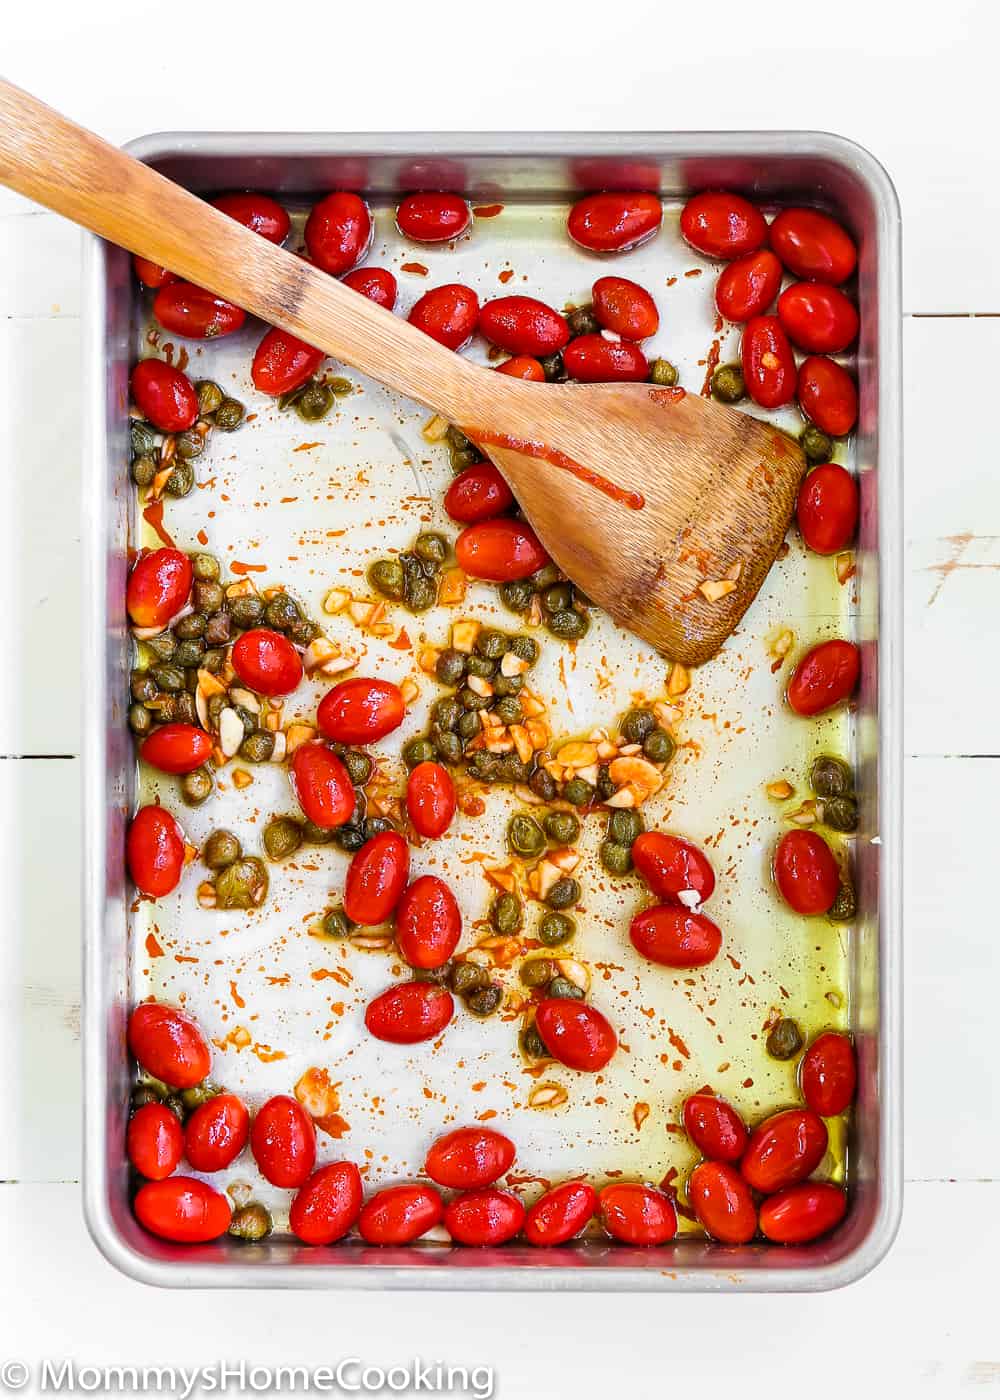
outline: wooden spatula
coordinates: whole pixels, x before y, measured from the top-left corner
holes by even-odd
[[[645,384],[553,385],[524,382],[475,366],[290,252],[285,252],[10,84],[0,83],[0,182],[133,252],[162,265],[446,416],[482,447],[504,473],[539,538],[565,573],[618,622],[683,664],[701,664],[718,650],[754,598],[784,537],[805,462],[795,442],[765,422],[692,394]]]

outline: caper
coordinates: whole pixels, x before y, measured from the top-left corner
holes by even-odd
[[[550,813],[544,818],[543,825],[545,833],[552,841],[564,846],[572,845],[580,835],[580,823],[576,816],[572,813],[561,811],[555,811]]]
[[[595,797],[598,801],[607,802],[616,790],[615,784],[610,775],[609,765],[602,763],[599,767],[597,781],[595,785]]]
[[[218,646],[210,645],[208,650],[203,654],[200,665],[200,669],[208,670],[211,674],[217,674],[222,668],[225,662],[225,652]],[[210,619],[210,625],[216,619]],[[206,639],[208,639],[208,631],[206,631]]]
[[[304,843],[324,845],[331,842],[334,834],[333,829],[322,827],[311,821],[307,820],[301,823],[301,829]]]
[[[221,611],[208,618],[204,638],[206,645],[210,648],[218,648],[228,643],[231,637],[232,627],[232,618],[229,612]],[[207,660],[203,658],[202,667],[208,667]],[[216,670],[220,668],[221,664],[208,668]],[[222,652],[217,653],[222,658]]]
[[[542,830],[534,819],[524,814],[515,814],[509,821],[507,829],[507,845],[513,853],[528,858],[532,858],[540,854],[545,846],[545,838]]]
[[[540,595],[543,608],[551,614],[566,610],[571,607],[573,596],[573,588],[569,583],[561,582],[550,586]]]
[[[255,594],[243,594],[229,600],[229,611],[234,625],[243,629],[253,628],[259,624],[264,614],[264,601]]]
[[[245,409],[242,403],[230,397],[225,397],[215,413],[215,424],[221,430],[227,432],[233,431],[238,428],[244,419]]]
[[[433,983],[439,985],[447,985],[450,979],[451,967],[450,963],[446,963],[440,966],[432,968],[413,969],[411,973],[412,980],[416,981]]]
[[[327,912],[324,918],[322,927],[326,935],[335,938],[341,938],[349,936],[356,926],[341,907],[336,907]]]
[[[439,681],[448,686],[456,686],[465,675],[466,658],[464,654],[452,648],[448,648],[440,653],[435,664],[435,673]]]
[[[823,755],[815,759],[809,772],[809,783],[815,794],[822,798],[836,798],[852,795],[854,790],[854,782],[852,770],[844,760],[830,755]]]
[[[165,493],[175,497],[183,497],[189,494],[193,488],[195,479],[194,469],[188,461],[175,458],[173,466],[164,486]]]
[[[368,567],[367,576],[373,588],[383,596],[398,602],[403,599],[405,579],[403,566],[398,559],[384,558],[374,562]]]
[[[141,702],[148,702],[156,696],[158,687],[150,672],[136,668],[130,674],[130,692],[135,700]]]
[[[454,765],[461,762],[464,750],[461,738],[455,731],[442,731],[435,726],[431,729],[433,741],[440,757],[445,763]]]
[[[219,580],[221,571],[218,559],[214,556],[205,552],[200,552],[191,556],[192,569],[195,580],[201,582],[214,582]]]
[[[523,709],[521,703],[516,696],[504,696],[494,702],[493,713],[501,720],[504,725],[510,725],[519,724],[523,718]]]
[[[162,1101],[165,1107],[183,1124],[186,1115],[183,1103],[179,1094],[172,1092],[165,1097]]]
[[[517,695],[523,689],[523,677],[519,675],[511,676],[506,676],[499,672],[493,678],[494,695],[499,698]]]
[[[207,618],[216,613],[223,607],[225,600],[225,592],[221,585],[216,580],[196,580],[193,588],[192,599],[196,610]]]
[[[395,829],[393,822],[388,817],[377,816],[365,818],[362,830],[366,842],[376,836]]]
[[[501,600],[506,607],[515,613],[522,614],[530,607],[533,591],[529,583],[525,580],[517,580],[503,583],[499,589]]]
[[[583,613],[570,608],[551,614],[546,620],[546,626],[548,631],[560,639],[573,641],[582,639],[589,629],[589,618]]]
[[[478,654],[470,654],[466,662],[466,674],[485,679],[492,680],[496,670],[496,662]]]
[[[175,717],[180,723],[197,724],[198,720],[196,703],[191,684],[192,677],[196,688],[197,682],[197,670],[187,671],[187,678],[188,684],[187,689],[176,697]]]
[[[202,638],[187,638],[180,642],[176,648],[173,658],[173,663],[177,666],[185,669],[193,667],[198,667],[205,650],[205,644]]]
[[[433,580],[423,575],[407,575],[404,587],[404,601],[410,610],[417,613],[425,611],[435,604],[437,597],[437,587]]]
[[[643,742],[643,753],[650,762],[657,763],[665,763],[669,761],[674,751],[674,743],[669,734],[664,729],[657,727],[651,731]]]
[[[803,1046],[803,1034],[795,1021],[789,1018],[782,1018],[773,1025],[768,1034],[765,1042],[767,1053],[773,1058],[783,1061],[793,1058]]]
[[[150,668],[150,675],[158,689],[167,692],[176,692],[184,689],[185,679],[183,670],[170,663],[161,663]]]
[[[450,976],[451,989],[460,996],[466,997],[487,986],[489,982],[489,977],[485,969],[473,963],[467,962],[458,962],[453,965]]]
[[[302,843],[302,832],[299,823],[291,817],[274,817],[265,826],[262,836],[263,847],[268,857],[275,861],[281,860],[297,851]]]
[[[454,696],[444,696],[433,705],[431,713],[433,722],[440,730],[453,730],[464,711]]]
[[[341,757],[353,785],[361,788],[370,779],[374,766],[372,759],[362,751],[355,749],[347,749]]]
[[[549,562],[538,569],[535,573],[530,576],[529,581],[536,592],[542,592],[549,587],[561,581],[562,575],[558,567],[553,562]]]
[[[458,693],[458,699],[463,708],[468,711],[476,711],[490,707],[492,697],[481,695],[470,687],[465,686]]]
[[[175,441],[175,450],[178,457],[184,461],[195,459],[205,451],[205,439],[196,431],[192,430],[178,434]]]
[[[203,636],[207,625],[207,617],[199,611],[194,611],[180,618],[174,625],[174,631],[177,638],[181,640],[190,639]]]
[[[529,770],[527,765],[516,752],[511,752],[500,755],[499,781],[515,784],[525,783],[529,775]]]
[[[607,838],[601,845],[599,849],[599,855],[601,863],[604,869],[613,875],[621,876],[626,874],[632,869],[632,858],[629,846]]]
[[[223,829],[216,829],[209,835],[202,849],[202,860],[209,869],[222,870],[235,862],[243,854],[240,840],[230,831]]]
[[[799,437],[799,442],[807,462],[811,464],[825,463],[830,460],[833,449],[833,443],[830,437],[812,425],[807,425],[802,431]]]
[[[563,910],[578,903],[581,896],[581,889],[578,881],[571,877],[563,876],[551,887],[545,899],[545,903],[553,910]]]
[[[212,727],[218,728],[222,710],[228,707],[228,695],[212,695],[208,701],[208,716]]]
[[[573,336],[600,334],[601,326],[594,313],[592,305],[588,304],[583,306],[576,308],[567,315],[566,319]]]
[[[521,633],[510,638],[508,642],[508,650],[519,658],[528,662],[530,667],[538,658],[538,643],[532,638]]]
[[[502,989],[494,983],[490,984],[474,992],[466,998],[466,1005],[471,1012],[479,1016],[485,1017],[494,1013],[500,1006],[503,996]]]
[[[219,1095],[222,1091],[221,1087],[212,1080],[207,1078],[194,1086],[181,1090],[179,1096],[186,1111],[190,1112]]]
[[[178,698],[177,694],[169,694],[165,692],[158,692],[147,702],[148,706],[154,713],[156,721],[160,723],[169,723],[175,721],[177,717]]]
[[[567,373],[565,369],[561,353],[557,352],[549,356],[541,357],[540,361],[547,382],[564,382],[567,378]]]
[[[319,635],[321,630],[317,624],[301,616],[288,630],[288,636],[297,646],[306,647]]]
[[[348,822],[336,829],[333,836],[334,843],[346,852],[351,853],[357,852],[364,846],[366,839],[363,823]]]
[[[569,780],[563,788],[563,798],[572,805],[579,807],[587,805],[594,796],[594,788],[582,778],[576,777]]]
[[[171,632],[164,632],[158,636],[147,639],[143,644],[153,655],[157,660],[168,661],[172,659],[177,644],[176,639]]]
[[[267,603],[264,609],[264,621],[266,625],[279,631],[287,631],[301,616],[301,610],[297,602],[286,593],[282,592],[274,595]]]
[[[622,720],[620,727],[622,736],[627,743],[642,743],[645,739],[656,727],[656,721],[652,712],[646,709],[633,709],[626,713]]]
[[[131,473],[134,483],[140,487],[145,487],[151,484],[158,470],[157,463],[151,456],[145,455],[134,458],[131,467]]]
[[[718,366],[712,375],[710,385],[712,397],[721,402],[729,404],[737,403],[745,397],[745,383],[741,366],[735,362]]]
[[[413,768],[421,763],[435,760],[437,756],[436,748],[427,738],[422,736],[409,740],[402,750],[402,757],[408,768]]]
[[[223,909],[248,909],[258,907],[265,899],[268,887],[268,876],[265,864],[257,857],[242,857],[218,873],[215,882],[217,907]]]
[[[204,802],[211,795],[213,788],[212,777],[206,768],[200,767],[182,776],[180,786],[182,798],[187,805],[197,806]]]
[[[473,446],[470,440],[458,426],[454,425],[450,425],[447,430],[446,435],[446,439],[450,447],[458,451],[470,450]]]
[[[545,993],[551,998],[582,1000],[584,996],[583,990],[564,976],[556,976],[550,981]]]
[[[223,401],[224,395],[220,386],[213,381],[207,380],[196,381],[195,388],[198,399],[199,414],[203,417],[214,413]]]
[[[140,1083],[133,1089],[130,1100],[133,1111],[152,1103],[160,1103],[163,1096],[152,1083]]]
[[[827,912],[827,917],[833,922],[848,922],[854,919],[857,910],[856,895],[852,884],[842,879],[835,899],[833,904]]]
[[[132,452],[137,456],[151,455],[156,443],[156,432],[149,424],[143,421],[132,419],[130,423],[130,439]]]
[[[132,733],[138,737],[148,734],[152,726],[152,714],[142,703],[134,702],[129,707],[127,715],[128,724]]]
[[[548,1057],[548,1051],[536,1027],[532,1024],[524,1030],[521,1036],[521,1047],[524,1054],[530,1059],[542,1059]]]
[[[271,1232],[273,1227],[272,1218],[265,1206],[254,1201],[235,1210],[232,1215],[228,1231],[229,1235],[248,1243],[258,1242],[266,1238]]]
[[[272,757],[275,745],[275,739],[274,734],[267,730],[257,730],[245,736],[239,747],[239,756],[251,763],[261,763],[268,762]]]
[[[479,459],[478,453],[472,448],[463,449],[449,448],[449,457],[451,468],[455,474],[460,474],[471,466],[475,465]]]
[[[519,898],[511,892],[502,892],[494,900],[490,908],[489,917],[491,923],[498,933],[507,935],[519,932],[523,922],[523,906]]]
[[[483,629],[478,634],[475,644],[475,650],[481,656],[493,661],[500,659],[508,649],[508,637],[503,633],[494,629]]]
[[[644,822],[640,813],[634,809],[616,809],[609,814],[607,834],[609,840],[631,848],[633,841],[644,831]]]
[[[476,750],[469,762],[469,772],[471,776],[485,783],[491,783],[501,780],[501,770],[500,755],[494,754],[484,750]]]
[[[555,780],[547,770],[539,766],[531,774],[528,785],[533,793],[544,801],[552,801],[556,797],[558,788]]]
[[[334,396],[329,386],[316,382],[312,382],[306,386],[302,394],[297,397],[294,403],[295,411],[303,421],[311,422],[323,419],[328,413],[334,402]]]
[[[255,713],[243,705],[234,705],[234,710],[243,725],[244,735],[250,734],[254,732],[259,728],[258,717]]]
[[[823,801],[820,806],[822,820],[827,826],[836,831],[846,833],[853,833],[858,829],[859,814],[856,802],[850,797],[835,797]]]
[[[560,912],[549,912],[542,917],[538,926],[538,937],[543,946],[550,947],[559,946],[572,938],[576,931],[576,924],[572,917]]]
[[[475,737],[481,732],[481,725],[475,712],[463,710],[461,715],[456,725],[456,731],[460,738],[467,741]]]
[[[659,386],[670,387],[676,385],[678,378],[678,372],[675,366],[667,360],[662,358],[657,358],[649,365],[649,381]]]
[[[448,556],[448,544],[446,539],[440,534],[433,532],[424,532],[419,535],[413,545],[413,552],[423,561],[439,567]]]
[[[538,987],[547,985],[557,974],[558,970],[556,965],[552,960],[542,957],[534,957],[523,962],[520,971],[520,980],[527,987]]]

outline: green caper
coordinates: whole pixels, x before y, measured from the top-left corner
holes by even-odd
[[[538,856],[545,847],[545,837],[538,823],[532,818],[524,814],[515,814],[509,821],[507,829],[507,846],[513,853],[529,859]]]
[[[642,743],[645,739],[656,727],[656,721],[652,712],[646,709],[633,709],[626,713],[621,722],[620,728],[622,736],[627,743]]]
[[[238,1208],[233,1212],[228,1231],[229,1235],[247,1243],[259,1242],[269,1236],[273,1227],[272,1217],[266,1207],[256,1202],[252,1202]]]
[[[446,439],[450,447],[457,451],[465,451],[471,449],[473,445],[470,440],[458,426],[454,425],[450,425],[447,430],[446,435]]]
[[[405,579],[403,566],[397,558],[384,558],[374,562],[368,567],[367,576],[373,588],[383,596],[398,602],[403,599]]]
[[[184,688],[185,678],[183,670],[170,663],[160,663],[150,668],[150,676],[159,690],[170,692],[180,691]]]
[[[403,747],[402,756],[404,761],[408,768],[413,768],[421,763],[435,760],[437,756],[437,751],[433,743],[425,737],[417,737],[411,740]]]
[[[630,848],[632,843],[644,831],[644,822],[640,813],[634,809],[616,809],[609,814],[607,833],[608,840]]]
[[[363,825],[356,825],[352,823],[346,823],[334,831],[334,841],[340,848],[349,853],[357,852],[362,848],[366,840]]]
[[[530,775],[528,767],[515,751],[500,755],[499,779],[503,782],[515,784],[525,783]]]
[[[461,997],[466,997],[486,987],[489,983],[489,978],[485,969],[473,963],[467,962],[456,962],[452,968],[450,976],[450,985],[452,990]]]
[[[474,992],[466,998],[466,1005],[471,1012],[479,1016],[484,1017],[491,1015],[498,1009],[501,1004],[503,996],[502,989],[495,984],[491,983],[486,986]]]
[[[519,932],[523,922],[523,906],[521,900],[511,892],[502,892],[494,900],[490,908],[489,917],[492,925],[498,933],[507,935]]]
[[[387,817],[377,816],[366,818],[363,824],[363,832],[366,842],[376,836],[395,829],[393,822]]]
[[[253,628],[259,624],[263,617],[264,611],[264,604],[262,599],[254,594],[243,594],[229,600],[229,611],[234,625],[243,629]]]
[[[149,733],[152,726],[152,714],[142,703],[134,702],[129,707],[127,717],[128,724],[132,733],[138,737],[142,737]]]
[[[674,751],[674,743],[670,736],[664,729],[657,727],[651,731],[643,742],[643,753],[650,762],[657,763],[665,763],[669,761]]]
[[[745,384],[741,366],[735,362],[718,366],[712,375],[710,385],[712,397],[721,402],[729,404],[737,403],[745,397]]]
[[[465,674],[466,658],[464,654],[452,648],[448,648],[440,653],[435,664],[435,673],[439,681],[448,686],[455,686],[461,681]]]
[[[306,386],[303,393],[297,397],[294,403],[295,410],[300,419],[308,422],[319,421],[325,417],[334,403],[334,395],[329,386],[316,382],[312,382]]]
[[[630,846],[608,839],[602,842],[599,851],[600,860],[602,865],[610,874],[621,876],[627,874],[632,867],[632,860]]]
[[[573,600],[573,589],[569,583],[561,582],[549,586],[541,595],[542,606],[548,613],[553,614],[570,608]]]
[[[481,695],[470,687],[465,686],[458,693],[458,699],[463,708],[468,711],[476,711],[490,707],[492,697]]]
[[[207,625],[207,619],[203,613],[194,611],[180,618],[174,625],[174,633],[178,639],[185,640],[203,636]]]
[[[547,985],[557,974],[558,970],[556,965],[552,960],[542,957],[534,957],[523,962],[520,969],[520,980],[527,987],[538,987]]]
[[[196,703],[192,685],[196,688],[197,682],[197,671],[193,669],[186,673],[187,689],[176,697],[175,714],[175,719],[181,723],[194,724],[198,722]]]
[[[215,424],[221,430],[227,432],[233,431],[239,427],[244,419],[245,409],[242,403],[230,397],[225,397],[215,413]]]
[[[468,741],[473,738],[481,732],[481,725],[476,712],[463,710],[461,715],[456,725],[456,731],[461,739]]]
[[[562,575],[557,565],[550,561],[550,562],[540,567],[535,573],[530,576],[529,581],[536,592],[541,592],[562,580]]]
[[[547,382],[563,382],[568,378],[561,353],[557,352],[549,356],[541,357],[540,361]]]
[[[347,749],[341,757],[353,785],[357,787],[361,787],[370,780],[374,767],[374,763],[368,755],[356,749]]]
[[[553,910],[563,910],[577,904],[581,896],[581,889],[578,881],[572,877],[562,876],[550,889],[545,899],[545,903]]]
[[[224,395],[220,386],[213,381],[207,380],[196,381],[195,388],[198,399],[199,415],[204,417],[213,413],[217,410],[223,401]]]
[[[502,584],[499,591],[502,602],[508,609],[518,614],[522,614],[530,607],[533,591],[529,583],[525,580],[516,580]]]
[[[823,800],[820,807],[822,821],[833,830],[845,833],[853,833],[858,829],[859,815],[857,804],[852,797],[836,797]]]
[[[218,873],[215,882],[217,907],[221,909],[246,909],[255,908],[262,904],[267,894],[268,878],[266,867],[260,859],[255,857],[242,857]]]
[[[583,638],[589,629],[589,618],[583,613],[570,608],[552,614],[547,619],[545,624],[549,632],[563,640],[575,641]]]
[[[446,763],[454,765],[461,762],[464,750],[461,738],[456,732],[440,730],[436,726],[432,730],[433,741],[441,759]]]
[[[130,691],[133,698],[140,702],[148,702],[154,699],[157,694],[158,687],[150,672],[136,668],[130,674]]]
[[[183,1124],[186,1116],[183,1103],[179,1094],[172,1092],[165,1097],[162,1101],[165,1107]]]
[[[435,968],[413,969],[411,975],[413,981],[428,982],[440,985],[448,985],[452,968],[449,962]]]
[[[175,442],[175,450],[178,457],[184,461],[195,459],[205,451],[205,439],[195,429],[181,433],[177,436]]]
[[[230,633],[230,619],[228,614],[224,613],[211,618],[206,629],[205,639],[208,647],[201,660],[201,669],[205,669],[215,674],[221,670],[225,661],[225,653],[222,648],[222,644],[228,641]],[[225,623],[224,636],[219,635],[221,629],[215,625],[220,619]]]
[[[807,425],[802,431],[799,437],[799,442],[807,462],[811,464],[825,463],[830,460],[833,449],[832,439],[813,425]]]
[[[181,1090],[179,1096],[186,1111],[190,1112],[219,1095],[222,1091],[221,1087],[212,1080],[207,1078],[195,1086]]]
[[[245,760],[252,763],[261,763],[268,762],[272,757],[275,745],[275,739],[274,734],[267,730],[257,730],[245,736],[239,747],[238,754]]]
[[[165,632],[158,636],[147,639],[143,644],[153,655],[157,660],[166,661],[171,660],[177,645],[176,637],[170,632]]]
[[[221,572],[219,561],[215,556],[205,552],[198,552],[191,557],[193,575],[195,580],[201,582],[214,582],[219,580]]]
[[[212,777],[206,768],[200,767],[182,776],[180,784],[181,795],[186,805],[197,806],[204,802],[211,795],[213,788]]]
[[[144,456],[153,454],[156,443],[156,432],[149,424],[143,421],[132,419],[130,423],[130,440],[132,452],[137,456]]]
[[[202,849],[202,860],[209,869],[221,870],[232,864],[242,856],[242,848],[239,839],[230,831],[223,829],[216,829],[209,835]]]
[[[492,680],[496,670],[496,662],[478,654],[470,654],[466,662],[466,674]]]
[[[265,826],[262,836],[262,843],[266,854],[271,860],[279,861],[296,852],[302,844],[302,832],[299,823],[291,817],[274,817]]]
[[[194,584],[192,598],[196,610],[207,618],[216,613],[225,605],[225,591],[217,581],[211,580],[202,581],[198,580]]]
[[[522,1051],[529,1059],[541,1059],[548,1058],[548,1051],[536,1027],[532,1024],[523,1031],[520,1040]]]
[[[270,598],[264,609],[264,621],[266,625],[279,631],[286,631],[301,618],[301,610],[297,602],[286,593],[281,592]]]
[[[532,792],[546,802],[554,800],[557,794],[558,788],[555,780],[547,770],[539,766],[531,774],[528,785]]]
[[[439,728],[443,730],[453,730],[457,724],[463,713],[462,707],[454,696],[444,696],[433,705],[431,713],[433,722]]]
[[[297,646],[306,647],[319,635],[321,630],[317,624],[301,616],[288,630],[288,636]]]
[[[651,364],[649,370],[649,380],[654,384],[665,387],[673,387],[678,381],[678,372],[675,366],[667,360],[662,358],[657,358]]]
[[[156,461],[148,455],[144,455],[135,458],[131,466],[131,473],[134,483],[140,487],[145,487],[151,484],[158,470]]]
[[[483,629],[478,634],[475,644],[475,650],[480,656],[492,661],[498,660],[508,651],[508,637],[503,633],[494,629]]]
[[[789,1018],[782,1018],[774,1024],[767,1035],[765,1044],[767,1052],[772,1058],[783,1061],[790,1059],[796,1055],[803,1045],[803,1035],[797,1023]]]
[[[161,1103],[163,1096],[154,1085],[147,1083],[140,1083],[133,1089],[130,1100],[133,1111],[152,1103]]]
[[[532,638],[521,633],[510,638],[508,642],[508,650],[519,658],[528,662],[530,667],[538,658],[538,643]]]
[[[341,907],[337,907],[327,912],[324,918],[322,927],[325,934],[330,937],[341,938],[349,936],[356,926]]]
[[[473,754],[469,764],[469,772],[471,776],[482,782],[489,783],[500,781],[502,776],[500,755],[490,753],[484,750],[478,750]]]
[[[592,305],[588,304],[572,310],[566,317],[572,336],[592,335],[600,333],[601,327],[594,313]]]
[[[228,695],[212,695],[208,701],[208,714],[211,726],[218,728],[222,710],[228,707]]]
[[[164,487],[165,493],[175,497],[183,497],[189,495],[194,486],[195,477],[194,469],[189,462],[182,459],[175,458],[172,469],[166,480]]]
[[[492,712],[506,725],[520,724],[523,718],[523,709],[521,703],[516,696],[505,696],[495,701]]]
[[[172,659],[176,666],[186,669],[199,666],[205,650],[205,642],[200,638],[190,638],[182,640],[177,646]]]
[[[551,998],[582,1000],[584,996],[584,991],[568,979],[562,976],[556,976],[550,981],[545,993]]]
[[[147,703],[148,707],[153,711],[156,721],[160,723],[170,723],[176,719],[177,703],[177,695],[157,691]]]
[[[821,798],[835,798],[849,796],[854,792],[854,782],[852,770],[844,760],[830,755],[822,755],[815,759],[809,772],[809,783],[814,793]]]
[[[333,838],[333,829],[322,827],[311,821],[307,820],[300,824],[304,843],[322,845],[329,844]]]
[[[493,682],[494,695],[499,698],[518,695],[523,687],[523,677],[519,675],[511,676],[504,676],[502,671],[494,675]]]
[[[545,833],[552,841],[564,846],[572,845],[578,838],[580,833],[580,822],[573,813],[562,811],[555,811],[550,813],[544,818],[543,825]]]
[[[438,567],[444,562],[448,554],[448,544],[446,539],[441,535],[435,532],[424,532],[419,535],[413,545],[413,552],[423,561]]]
[[[564,799],[574,806],[581,807],[587,805],[594,796],[594,789],[591,784],[578,777],[574,777],[565,784],[562,795]]]
[[[426,611],[435,604],[437,597],[437,586],[433,580],[422,575],[406,575],[404,590],[404,600],[408,608],[415,613]]]
[[[233,707],[243,726],[244,731],[244,735],[250,734],[256,732],[259,727],[258,720],[259,717],[243,705],[237,705]]]
[[[598,801],[605,802],[616,792],[615,782],[611,779],[609,765],[601,764],[598,770],[598,777],[595,786],[595,796]]]
[[[560,912],[549,912],[542,917],[538,925],[538,937],[543,946],[550,947],[559,946],[572,938],[576,931],[576,924],[572,917]]]
[[[855,889],[850,883],[842,878],[836,897],[832,906],[827,912],[827,918],[833,922],[850,922],[856,916],[857,908]]]
[[[460,474],[479,460],[478,453],[471,447],[467,449],[461,449],[449,448],[450,465],[455,474]]]

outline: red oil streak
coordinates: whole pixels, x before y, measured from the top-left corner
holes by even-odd
[[[686,396],[686,392],[681,386],[670,387],[654,389],[650,391],[650,398],[656,402],[667,403],[676,403],[682,401]]]
[[[500,434],[495,434],[474,429],[464,429],[468,437],[479,444],[503,447],[546,462],[567,472],[598,490],[613,500],[637,511],[645,507],[645,499],[639,492],[628,490],[617,485],[608,479],[577,462],[566,454],[540,443]]]
[[[170,548],[176,547],[174,541],[163,526],[164,504],[162,500],[158,500],[147,506],[143,511],[144,518],[164,544]]]

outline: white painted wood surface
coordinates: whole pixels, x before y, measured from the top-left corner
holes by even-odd
[[[1000,358],[1000,200],[994,112],[995,7],[984,0],[896,7],[842,0],[835,13],[778,0],[764,12],[717,0],[710,17],[643,0],[626,9],[580,2],[570,31],[565,8],[511,0],[499,10],[446,0],[421,12],[391,0],[373,17],[282,11],[258,3],[160,6],[141,0],[83,7],[59,0],[4,15],[4,72],[115,140],[162,128],[286,129],[820,127],[855,137],[882,158],[898,186],[904,213],[906,630],[907,634],[906,1205],[900,1241],[875,1274],[840,1295],[812,1298],[538,1298],[408,1296],[388,1302],[377,1297],[155,1294],[114,1274],[86,1238],[79,1211],[78,964],[79,237],[71,228],[0,191],[0,462],[6,493],[0,520],[0,887],[5,917],[0,946],[0,1069],[5,1115],[0,1141],[0,1359],[202,1364],[219,1357],[318,1364],[353,1354],[380,1364],[415,1356],[495,1365],[501,1396],[659,1396],[682,1387],[704,1394],[772,1395],[790,1386],[811,1398],[890,1386],[905,1394],[952,1395],[1000,1382],[994,1299],[1000,1184],[996,1072],[995,798],[1000,769],[996,619],[1000,597],[1000,487],[992,381]]]

